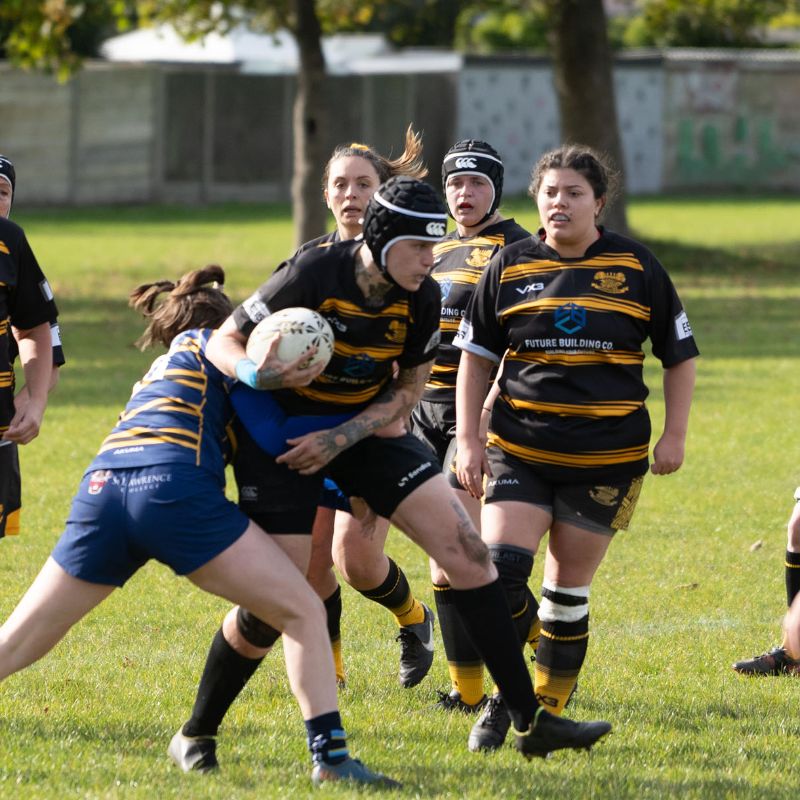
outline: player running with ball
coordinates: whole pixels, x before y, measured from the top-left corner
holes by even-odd
[[[432,247],[446,232],[446,211],[430,186],[413,179],[393,178],[379,188],[366,207],[363,242],[346,242],[311,251],[281,268],[234,312],[211,341],[209,355],[218,368],[255,388],[270,389],[285,412],[296,416],[350,412],[354,415],[342,424],[288,440],[289,449],[274,461],[271,477],[275,509],[270,532],[293,536],[292,554],[302,570],[310,549],[310,531],[324,474],[333,478],[365,518],[374,513],[388,518],[431,556],[447,575],[458,614],[502,693],[512,718],[518,749],[528,757],[563,748],[588,748],[611,729],[607,722],[578,722],[557,718],[538,706],[505,597],[489,553],[460,502],[451,491],[432,452],[410,433],[384,438],[375,433],[411,413],[422,393],[439,341],[440,292],[429,274],[433,265]],[[216,730],[203,730],[201,721],[223,715],[279,634],[252,611],[239,606],[228,614],[209,654],[192,717],[177,735],[188,745],[213,747]],[[285,389],[279,375],[260,372],[244,353],[248,335],[263,317],[289,306],[303,306],[323,313],[336,333],[334,356],[323,372],[306,387]],[[179,763],[186,770],[194,766],[189,757]]]

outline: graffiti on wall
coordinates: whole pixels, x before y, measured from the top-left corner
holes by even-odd
[[[776,132],[775,120],[772,116],[739,114],[732,118],[684,117],[678,122],[677,139],[677,168],[679,181],[694,185],[706,182],[739,185],[752,182],[763,183],[765,179],[780,173],[788,167],[793,158],[792,150],[782,145]]]

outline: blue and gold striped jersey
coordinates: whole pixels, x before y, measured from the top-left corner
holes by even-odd
[[[372,304],[367,302],[355,279],[355,265],[362,242],[346,241],[308,250],[282,264],[256,292],[234,311],[234,318],[240,331],[247,336],[266,315],[284,308],[300,306],[317,311],[330,323],[335,339],[333,356],[321,375],[308,386],[274,391],[274,396],[288,415],[321,415],[361,411],[375,399],[392,379],[395,362],[402,368],[410,368],[433,360],[439,340],[439,288],[429,276],[418,290],[412,293],[394,285],[384,297]]]
[[[500,382],[501,396],[493,411],[489,442],[544,471],[553,480],[590,482],[601,479],[621,482],[647,471],[651,428],[645,400],[649,392],[643,380],[644,342],[650,338],[653,352],[665,369],[699,354],[689,321],[669,276],[653,254],[637,241],[604,230],[582,258],[562,258],[537,235],[507,247],[493,259],[476,289],[455,341],[456,346],[496,362],[505,356]]]
[[[167,463],[190,463],[213,472],[223,480],[228,444],[228,429],[233,415],[228,393],[234,381],[221,373],[205,356],[206,346],[212,330],[195,330],[182,331],[172,342],[169,351],[155,360],[146,374],[134,386],[131,397],[112,432],[106,438],[88,471],[100,468],[125,468]]]
[[[531,234],[511,219],[506,219],[485,228],[476,235],[462,238],[454,231],[434,247],[434,267],[432,275],[440,287],[441,297],[440,325],[441,341],[422,399],[426,401],[455,404],[456,378],[461,351],[453,345],[453,341],[479,279],[484,270],[498,250]]]

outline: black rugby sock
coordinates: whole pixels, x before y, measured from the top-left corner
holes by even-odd
[[[791,606],[794,599],[800,590],[800,553],[791,552],[787,550],[785,560],[785,581],[787,601],[787,607]]]
[[[326,611],[328,632],[331,641],[339,640],[341,635],[341,619],[343,607],[342,606],[341,587],[337,583],[337,587],[331,595],[323,601]]]
[[[349,755],[346,737],[338,710],[323,714],[305,721],[308,747],[314,762],[323,762],[334,765],[344,762]]]
[[[462,701],[473,706],[484,697],[484,673],[482,660],[464,626],[453,599],[453,591],[449,584],[433,584],[437,614],[453,689],[459,692]]]
[[[538,706],[534,695],[532,683],[519,643],[519,639],[500,580],[498,579],[489,584],[470,590],[453,590],[453,599],[464,626],[501,692],[515,729],[522,732],[528,729]]]
[[[253,675],[263,658],[251,659],[238,654],[226,641],[220,627],[213,639],[198,689],[191,717],[183,726],[182,731],[184,735],[193,737],[202,736],[215,736],[226,713],[249,679]]]
[[[566,622],[558,620],[542,622],[541,636],[536,655],[535,669],[535,689],[538,702],[551,712],[560,715],[564,709],[574,689],[587,652],[589,637],[589,616],[587,615],[574,622]]]
[[[389,567],[387,576],[379,586],[368,590],[359,590],[363,596],[385,607],[393,613],[400,626],[422,622],[424,618],[424,611],[421,605],[414,597],[407,579],[403,571],[392,559],[388,557]]]

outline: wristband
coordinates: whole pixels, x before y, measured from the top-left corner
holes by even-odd
[[[235,369],[237,379],[248,386],[254,389],[258,388],[258,372],[254,361],[244,356],[237,363]]]

